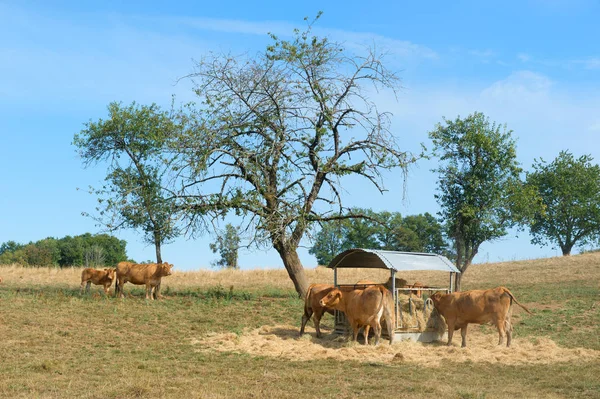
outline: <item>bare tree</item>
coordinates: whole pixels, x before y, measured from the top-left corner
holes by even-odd
[[[306,32],[295,31],[293,40],[287,41],[272,35],[273,43],[262,53],[253,58],[211,54],[196,64],[194,73],[190,75],[202,104],[190,115],[191,128],[171,143],[182,161],[176,169],[179,184],[175,189],[191,226],[207,212],[217,216],[231,210],[245,217],[245,222],[256,230],[254,243],[271,245],[279,254],[298,293],[304,297],[308,285],[297,250],[311,223],[363,216],[351,212],[342,205],[343,181],[346,176],[361,176],[381,192],[385,191],[381,174],[383,170],[399,168],[404,174],[408,164],[417,160],[414,156],[400,149],[390,129],[389,114],[379,111],[368,95],[368,89],[390,89],[395,92],[400,88],[398,76],[384,66],[381,55],[372,50],[364,56],[349,55],[342,46],[327,39],[312,36],[310,23]]]

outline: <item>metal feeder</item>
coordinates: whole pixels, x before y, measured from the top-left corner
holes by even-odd
[[[363,249],[349,249],[337,255],[327,267],[334,270],[334,286],[339,287],[353,287],[357,288],[369,286],[366,284],[348,284],[342,285],[338,284],[338,268],[373,268],[386,269],[390,271],[392,285],[391,289],[394,299],[396,322],[394,328],[395,340],[410,340],[422,342],[431,342],[444,339],[445,333],[441,333],[432,328],[428,328],[423,331],[416,331],[418,326],[403,325],[401,316],[403,311],[399,301],[399,294],[404,292],[409,294],[413,291],[418,291],[431,293],[437,291],[454,292],[454,273],[461,273],[446,257],[437,254]],[[449,273],[449,283],[447,287],[405,288],[396,287],[396,273],[409,271],[437,271]],[[335,325],[334,332],[340,334],[346,334],[350,329],[344,313],[336,310],[335,315]],[[434,305],[430,298],[424,298],[423,312]],[[418,311],[409,296],[409,312],[413,314]],[[384,330],[384,335],[388,333]]]

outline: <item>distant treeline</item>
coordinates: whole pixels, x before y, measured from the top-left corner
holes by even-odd
[[[322,223],[321,230],[315,235],[314,244],[308,251],[315,256],[320,265],[327,265],[336,255],[345,250],[353,248],[362,248],[401,251],[408,252],[425,252],[441,254],[451,259],[455,259],[455,255],[441,225],[435,217],[428,213],[404,216],[397,212],[376,212],[370,209],[358,208],[352,208],[350,213],[364,216],[366,218],[346,219]]]
[[[94,267],[107,265],[112,266],[119,262],[127,260],[126,249],[126,241],[107,234],[95,234],[86,233],[78,236],[68,236],[58,239],[50,237],[26,244],[20,244],[14,241],[8,241],[0,245],[0,264],[11,264],[15,263],[25,266],[51,266],[56,267],[83,266]]]

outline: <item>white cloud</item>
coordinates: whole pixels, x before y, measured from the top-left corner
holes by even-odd
[[[600,132],[600,120],[595,122],[594,122],[590,125],[589,125],[587,130],[591,131],[592,132]]]
[[[552,85],[550,79],[543,75],[530,71],[518,71],[513,73],[505,79],[496,82],[482,92],[482,97],[502,98],[513,99],[518,96],[534,96],[547,93]]]
[[[485,50],[469,50],[468,53],[474,56],[487,59],[496,56],[496,54],[493,50],[489,49]]]
[[[532,60],[531,56],[525,53],[519,53],[518,55],[517,53],[517,58],[522,62],[528,62]]]

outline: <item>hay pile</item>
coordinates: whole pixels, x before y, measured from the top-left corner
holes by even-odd
[[[398,297],[399,310],[398,314],[399,318],[399,325],[412,331],[422,332],[426,330],[431,330],[438,331],[442,333],[446,330],[446,324],[444,320],[434,308],[432,303],[430,301],[426,307],[423,299],[415,296],[403,295],[399,294]]]
[[[443,343],[424,344],[419,342],[403,341],[388,345],[387,340],[377,346],[360,344],[349,342],[345,338],[327,333],[323,339],[317,339],[312,332],[298,338],[298,327],[284,325],[282,326],[265,326],[252,330],[247,330],[239,336],[233,333],[209,333],[204,336],[191,339],[192,345],[200,352],[211,351],[245,353],[256,356],[266,356],[289,359],[295,361],[308,361],[316,359],[332,359],[341,361],[376,362],[391,364],[398,362],[414,363],[426,367],[437,367],[450,361],[456,362],[497,363],[511,365],[534,364],[546,364],[558,362],[595,361],[600,357],[600,351],[580,348],[573,349],[561,348],[548,338],[540,338],[533,340],[515,339],[511,348],[497,345],[497,334],[483,334],[477,326],[470,327],[468,348],[459,348],[460,342],[448,347]]]

